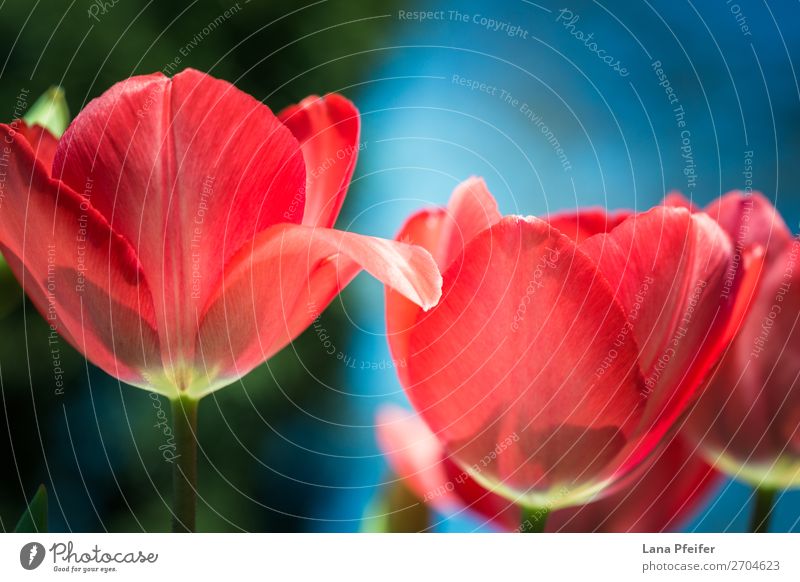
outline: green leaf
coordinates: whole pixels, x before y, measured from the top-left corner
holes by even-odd
[[[18,533],[41,533],[47,531],[47,494],[45,486],[42,483],[37,490],[33,498],[25,511],[19,520],[14,531]]]
[[[29,125],[39,125],[47,129],[55,136],[59,138],[63,135],[70,121],[70,115],[63,89],[57,86],[52,86],[41,96],[35,102],[24,117],[24,121]]]

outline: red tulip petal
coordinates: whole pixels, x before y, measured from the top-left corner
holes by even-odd
[[[736,248],[740,252],[755,245],[760,245],[767,249],[767,261],[771,260],[772,256],[777,256],[791,242],[792,234],[780,215],[768,199],[756,191],[749,195],[738,191],[733,191],[715,200],[705,209],[706,213],[716,220],[732,239]]]
[[[498,209],[496,201],[488,190],[483,178],[472,177],[457,185],[447,205],[446,217],[442,223],[440,236],[436,251],[431,251],[442,271],[446,270],[463,249],[477,234],[499,222],[502,217]]]
[[[341,208],[356,164],[359,147],[360,119],[358,110],[350,101],[338,94],[329,94],[323,98],[311,96],[281,112],[279,118],[300,143],[306,166],[306,201],[303,223],[310,226],[333,227]]]
[[[650,442],[638,451],[645,455],[685,409],[703,379],[717,360],[730,338],[728,331],[736,297],[736,278],[730,271],[732,248],[727,235],[706,214],[692,214],[685,209],[662,206],[629,219],[610,233],[589,238],[581,247],[599,266],[627,313],[632,327],[632,337],[640,347],[640,365],[645,379],[647,410],[640,429]],[[634,464],[641,458],[634,456],[629,460]]]
[[[613,359],[608,356],[615,337],[626,325],[624,314],[604,279],[598,276],[594,264],[567,239],[539,219],[505,218],[473,239],[444,275],[443,297],[438,306],[420,318],[410,338],[407,393],[422,416],[463,466],[474,466],[488,480],[525,493],[533,485],[542,490],[559,481],[570,481],[580,475],[584,483],[603,471],[605,462],[622,447],[638,421],[642,403],[635,342],[624,342]],[[491,456],[498,446],[503,448],[498,461],[481,466],[486,454]],[[598,374],[599,362],[610,360],[602,374]],[[595,458],[585,459],[581,452],[591,451]]]
[[[426,209],[419,211],[411,216],[403,225],[395,237],[398,241],[410,244],[414,244],[426,249],[433,256],[437,251],[443,228],[443,224],[446,217],[446,210],[442,208],[436,208],[434,209]]]
[[[0,243],[3,255],[39,310],[51,325],[94,363],[109,373],[127,382],[143,385],[142,369],[160,366],[158,343],[152,299],[141,275],[135,254],[126,241],[111,231],[107,222],[88,202],[69,187],[50,178],[45,165],[34,157],[34,152],[22,133],[16,133],[6,125],[0,125],[0,140],[10,144],[7,171],[0,215]]]
[[[672,191],[664,198],[663,205],[678,208],[685,208],[692,212],[697,212],[701,210],[694,203],[679,192],[675,191]]]
[[[694,448],[679,436],[670,440],[668,445],[654,454],[652,460],[640,470],[638,475],[625,487],[599,501],[554,512],[548,519],[547,531],[554,532],[662,532],[678,528],[697,510],[711,491],[720,482],[720,475],[698,455],[694,454]]]
[[[750,364],[741,381],[744,393],[736,391],[733,399],[746,398],[749,405],[755,408],[746,422],[746,432],[750,438],[750,451],[753,451],[754,437],[770,443],[772,460],[782,455],[792,456],[800,466],[800,241],[796,240],[789,245],[771,262],[747,320],[734,345],[740,363],[750,360]],[[766,409],[770,415],[758,417],[760,400],[767,400]],[[752,357],[757,345],[764,349]],[[741,415],[732,415],[728,422],[735,418],[744,419]],[[766,430],[756,432],[759,425]],[[729,384],[727,394],[732,390]]]
[[[117,84],[81,111],[59,143],[53,172],[80,193],[88,190],[93,204],[135,249],[155,299],[165,361],[177,365],[192,359],[198,312],[218,287],[225,264],[243,244],[274,223],[302,221],[304,166],[297,142],[266,106],[225,82],[189,69],[169,79],[160,74],[132,78]]]
[[[407,299],[401,294],[387,287],[385,297],[387,339],[394,360],[407,364],[409,333],[413,328],[421,311],[420,307]],[[430,252],[435,257],[438,250],[444,222],[447,216],[445,209],[426,209],[411,216],[401,228],[396,238],[399,241],[418,245]],[[401,382],[407,385],[407,365],[401,365],[396,369]]]
[[[461,252],[464,246],[479,233],[497,223],[501,218],[495,199],[488,190],[483,179],[472,177],[459,184],[454,191],[446,209],[423,210],[415,214],[405,223],[396,237],[397,240],[419,245],[428,250],[436,260],[440,270],[444,271]],[[419,307],[390,289],[386,290],[387,336],[394,360],[407,362],[408,336],[421,312]],[[399,366],[398,371],[401,382],[407,383],[407,369]]]
[[[553,512],[548,519],[547,532],[660,532],[676,529],[687,520],[719,482],[721,475],[705,462],[683,438],[675,437],[654,455],[624,487],[602,500]],[[421,500],[444,513],[460,511],[466,508],[477,514],[476,518],[511,532],[520,526],[520,508],[506,499],[483,488],[444,456],[446,451],[421,418],[395,406],[385,406],[379,412],[377,430],[378,442],[392,469]]]
[[[762,281],[747,317],[735,340],[712,375],[709,384],[693,409],[688,424],[688,432],[696,442],[701,442],[711,457],[721,454],[741,467],[751,467],[738,477],[753,479],[764,477],[775,487],[784,488],[797,483],[800,478],[800,390],[800,263],[800,242],[795,241],[771,261],[762,276]]]
[[[569,212],[557,213],[547,217],[547,222],[577,244],[596,234],[609,232],[633,214],[629,211],[620,211],[610,214],[603,208],[589,208]]]
[[[58,139],[44,127],[37,125],[29,126],[21,121],[11,125],[24,136],[34,151],[35,156],[43,165],[49,173],[52,168],[56,150],[58,145]]]
[[[441,277],[430,254],[421,248],[401,243],[329,229],[284,224],[275,226],[256,237],[252,247],[243,248],[227,267],[223,285],[212,299],[200,326],[200,346],[197,353],[211,366],[220,366],[208,372],[218,377],[215,384],[227,378],[241,376],[279,350],[311,323],[333,297],[362,269],[426,309],[435,304],[440,295]]]

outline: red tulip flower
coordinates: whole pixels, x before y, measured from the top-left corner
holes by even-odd
[[[353,104],[341,96],[311,97],[275,116],[268,107],[227,83],[191,69],[170,78],[157,74],[131,78],[117,84],[85,107],[58,142],[46,130],[19,122],[0,126],[9,168],[0,216],[0,249],[36,306],[64,337],[103,370],[125,382],[173,397],[185,393],[197,399],[241,377],[296,337],[362,268],[425,309],[438,300],[439,275],[428,253],[420,248],[333,229],[355,165],[359,141],[359,115]]]
[[[0,127],[3,163],[0,203],[0,250],[23,287],[50,325],[97,366],[123,381],[167,396],[174,401],[178,450],[176,510],[181,529],[194,527],[196,400],[242,377],[301,333],[349,281],[364,269],[425,310],[439,299],[441,276],[428,252],[418,247],[333,229],[355,166],[359,145],[359,114],[354,105],[341,96],[311,97],[275,116],[268,107],[228,83],[189,69],[170,79],[160,74],[134,77],[117,84],[86,106],[59,140],[43,129],[18,121]]]
[[[769,491],[800,486],[800,241],[794,238],[779,214],[765,197],[757,193],[731,192],[713,203],[704,211],[716,219],[733,240],[737,257],[756,245],[766,249],[757,290],[753,296],[745,319],[735,339],[712,375],[688,422],[687,434],[700,444],[707,458],[732,476]]]
[[[719,481],[719,474],[694,451],[681,436],[676,436],[654,453],[653,458],[641,468],[625,487],[598,501],[557,511],[547,519],[546,532],[658,532],[678,530],[701,505]],[[518,507],[508,500],[484,488],[448,457],[442,444],[419,417],[395,406],[389,405],[380,410],[377,421],[378,442],[393,471],[417,498],[444,515],[466,515],[502,531],[523,531],[526,524],[520,524]]]
[[[502,216],[482,180],[470,179],[457,188],[446,208],[423,210],[408,219],[397,238],[429,248],[443,274],[443,296],[438,305],[426,313],[392,291],[387,292],[387,327],[393,357],[408,364],[398,372],[410,401],[455,463],[484,487],[530,510],[555,509],[584,503],[612,493],[644,463],[693,402],[699,386],[730,339],[742,277],[727,278],[734,249],[728,237],[711,217],[661,205],[645,213],[613,216],[594,210],[556,216],[549,222],[532,217]]]

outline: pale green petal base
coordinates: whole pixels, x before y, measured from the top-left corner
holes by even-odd
[[[234,382],[236,378],[221,377],[216,369],[206,371],[198,370],[188,365],[181,365],[168,370],[162,369],[142,372],[142,382],[131,382],[134,386],[163,395],[169,399],[174,400],[184,397],[189,397],[195,400],[199,400],[213,392],[225,387]]]
[[[554,484],[551,488],[540,490],[520,491],[498,482],[482,473],[474,471],[470,466],[460,465],[473,479],[486,489],[507,499],[518,506],[524,507],[531,511],[543,511],[550,512],[564,508],[583,505],[592,501],[604,490],[613,482],[609,480],[588,482],[579,486],[569,486],[565,484]]]
[[[776,459],[773,463],[763,462],[741,462],[726,453],[719,452],[708,449],[701,449],[702,456],[711,464],[715,465],[718,469],[735,479],[746,483],[756,488],[779,490],[796,488],[800,487],[800,459],[788,455],[784,455]]]

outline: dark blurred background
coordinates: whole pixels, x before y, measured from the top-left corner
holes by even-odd
[[[752,163],[752,184],[776,203],[795,233],[799,227],[800,97],[795,62],[800,51],[800,7],[797,3],[731,2],[556,2],[519,0],[442,2],[322,0],[316,2],[204,1],[186,2],[6,0],[0,3],[0,105],[4,121],[12,117],[16,94],[27,88],[33,98],[55,84],[64,87],[73,115],[115,82],[135,74],[164,70],[180,56],[180,67],[191,66],[232,82],[277,110],[312,93],[341,91],[362,109],[364,150],[339,226],[359,232],[391,237],[409,212],[424,205],[445,203],[456,183],[472,174],[485,176],[504,213],[543,214],[582,204],[645,209],[676,188],[702,205],[729,189],[746,187],[747,164]],[[382,288],[363,275],[335,301],[320,319],[343,359],[330,357],[312,330],[248,377],[201,402],[199,531],[357,531],[364,508],[386,480],[386,469],[374,442],[374,411],[382,402],[403,400],[383,337]],[[153,404],[147,392],[119,384],[64,347],[65,394],[56,396],[45,323],[12,283],[4,281],[0,341],[0,516],[2,529],[10,529],[39,483],[49,487],[51,531],[166,531],[169,525],[170,466],[162,460]],[[729,481],[687,529],[703,531],[744,531],[751,492]],[[602,62],[557,19],[563,7],[579,17],[574,26],[589,35],[626,70],[624,75]],[[800,530],[800,493],[782,495],[773,529]],[[422,23],[400,17],[399,11],[445,10],[446,18]],[[440,519],[437,529],[469,531],[481,525],[462,518]],[[662,68],[679,101],[670,104],[654,68]],[[496,31],[473,20],[476,14],[508,25]],[[469,90],[458,79],[477,81],[498,91]],[[679,129],[674,109],[684,107],[686,127]],[[227,10],[230,15],[211,31],[207,26]],[[686,129],[692,160],[682,156]],[[467,23],[451,15],[451,9],[468,15]]]

